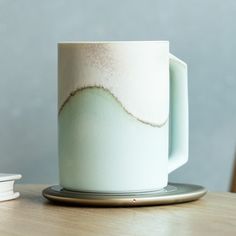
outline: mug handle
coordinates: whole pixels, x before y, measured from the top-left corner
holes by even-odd
[[[176,57],[170,53],[169,59],[170,85],[170,127],[169,138],[170,136],[169,145],[169,153],[168,174],[186,163],[188,159],[188,139],[189,133],[188,128],[189,130],[188,109],[188,94],[187,71],[187,64]]]

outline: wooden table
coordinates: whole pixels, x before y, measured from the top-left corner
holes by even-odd
[[[89,235],[123,235],[149,235],[199,235],[222,235],[220,236],[236,235],[236,194],[230,193],[209,193],[201,200],[189,203],[165,206],[126,208],[95,208],[83,207],[59,206],[51,204],[41,196],[41,191],[47,185],[18,185],[17,190],[21,192],[21,197],[16,200],[0,203],[0,236],[15,235],[20,235],[24,236],[31,235],[61,235],[65,236],[76,235],[80,235],[84,236]]]

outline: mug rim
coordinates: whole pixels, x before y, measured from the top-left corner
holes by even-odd
[[[124,40],[118,41],[114,40],[108,41],[104,40],[106,41],[61,41],[57,43],[59,47],[60,46],[72,45],[76,45],[91,44],[89,45],[98,44],[169,44],[169,41],[167,40],[154,40],[136,41],[132,41],[134,40],[128,41]]]

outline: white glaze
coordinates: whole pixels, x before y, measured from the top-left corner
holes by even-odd
[[[162,126],[168,118],[169,110],[169,43],[165,41],[151,41],[147,42],[100,42],[63,43],[59,44],[59,55],[58,68],[59,82],[58,86],[59,92],[59,111],[71,94],[81,88],[95,86],[104,88],[110,91],[121,103],[124,108],[131,114],[138,119],[147,123],[158,126]]]

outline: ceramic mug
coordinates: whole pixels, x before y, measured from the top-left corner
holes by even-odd
[[[124,192],[149,191],[161,189],[167,186],[169,173],[181,166],[188,160],[188,100],[187,77],[187,65],[182,61],[169,53],[169,41],[143,41],[131,42],[125,41],[123,42],[71,42],[59,43],[58,48],[58,109],[59,153],[59,167],[60,185],[66,189],[82,191],[111,192]]]

